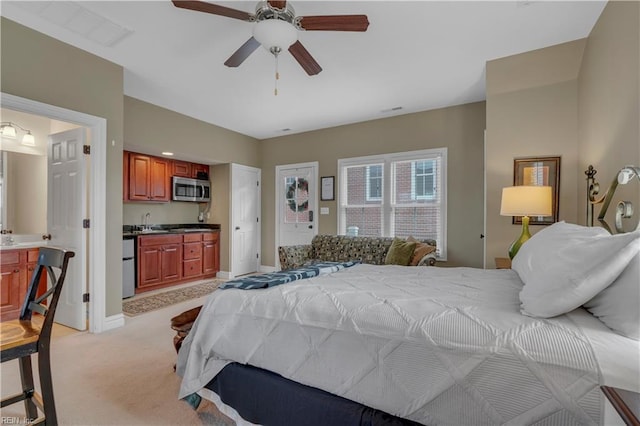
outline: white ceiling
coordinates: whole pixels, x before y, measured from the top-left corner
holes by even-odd
[[[238,69],[223,66],[226,59],[251,36],[252,24],[234,19],[177,8],[169,1],[145,1],[15,2],[2,0],[1,15],[121,65],[124,69],[124,94],[240,133],[261,139],[477,101],[485,99],[485,61],[587,37],[607,2],[599,1],[311,1],[299,0],[292,3],[297,15],[367,14],[370,22],[367,33],[318,31],[300,32],[299,39],[324,69],[318,76],[309,77],[287,51],[280,56],[279,95],[274,97],[274,58],[265,49],[257,49]],[[215,3],[249,12],[254,12],[256,2],[230,1]]]

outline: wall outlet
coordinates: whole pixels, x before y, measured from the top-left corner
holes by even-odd
[[[329,213],[329,207],[321,207],[320,210],[320,214],[323,215],[328,215]]]

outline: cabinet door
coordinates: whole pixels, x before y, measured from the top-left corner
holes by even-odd
[[[149,201],[150,195],[151,157],[139,154],[130,153],[129,158],[129,200],[134,201]]]
[[[162,261],[162,246],[157,245],[155,246],[150,246],[140,247],[138,255],[138,269],[139,267],[138,287],[145,287],[160,284],[162,279],[161,271]]]
[[[209,167],[208,165],[198,164],[193,163],[192,165],[191,163],[191,177],[194,178],[198,178],[198,172],[207,173],[205,174],[209,175]]]
[[[178,280],[182,277],[182,244],[169,244],[162,246],[161,256],[162,258],[161,264],[162,282],[168,282]]]
[[[203,237],[203,247],[202,260],[203,274],[216,274],[219,270],[219,247],[218,234],[214,233],[205,233]]]
[[[192,170],[191,163],[177,160],[173,160],[173,171],[172,175],[177,176],[191,178]]]
[[[154,201],[169,201],[171,197],[171,185],[170,181],[171,173],[170,167],[171,167],[170,161],[164,159],[152,157],[151,160],[150,189],[150,199]]]
[[[19,317],[21,306],[24,299],[24,293],[27,291],[22,289],[23,276],[25,275],[24,267],[21,268],[17,263],[13,265],[4,265],[0,266],[0,320],[3,321],[15,319]]]

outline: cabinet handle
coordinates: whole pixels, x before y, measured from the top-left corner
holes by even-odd
[[[20,269],[16,269],[12,272],[17,273],[21,272],[18,270]]]

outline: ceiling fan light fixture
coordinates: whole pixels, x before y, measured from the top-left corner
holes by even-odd
[[[281,51],[282,50],[287,50],[292,44],[296,42],[298,37],[297,30],[293,25],[286,21],[275,19],[270,19],[256,22],[253,29],[253,37],[267,50],[273,53],[273,50]]]

